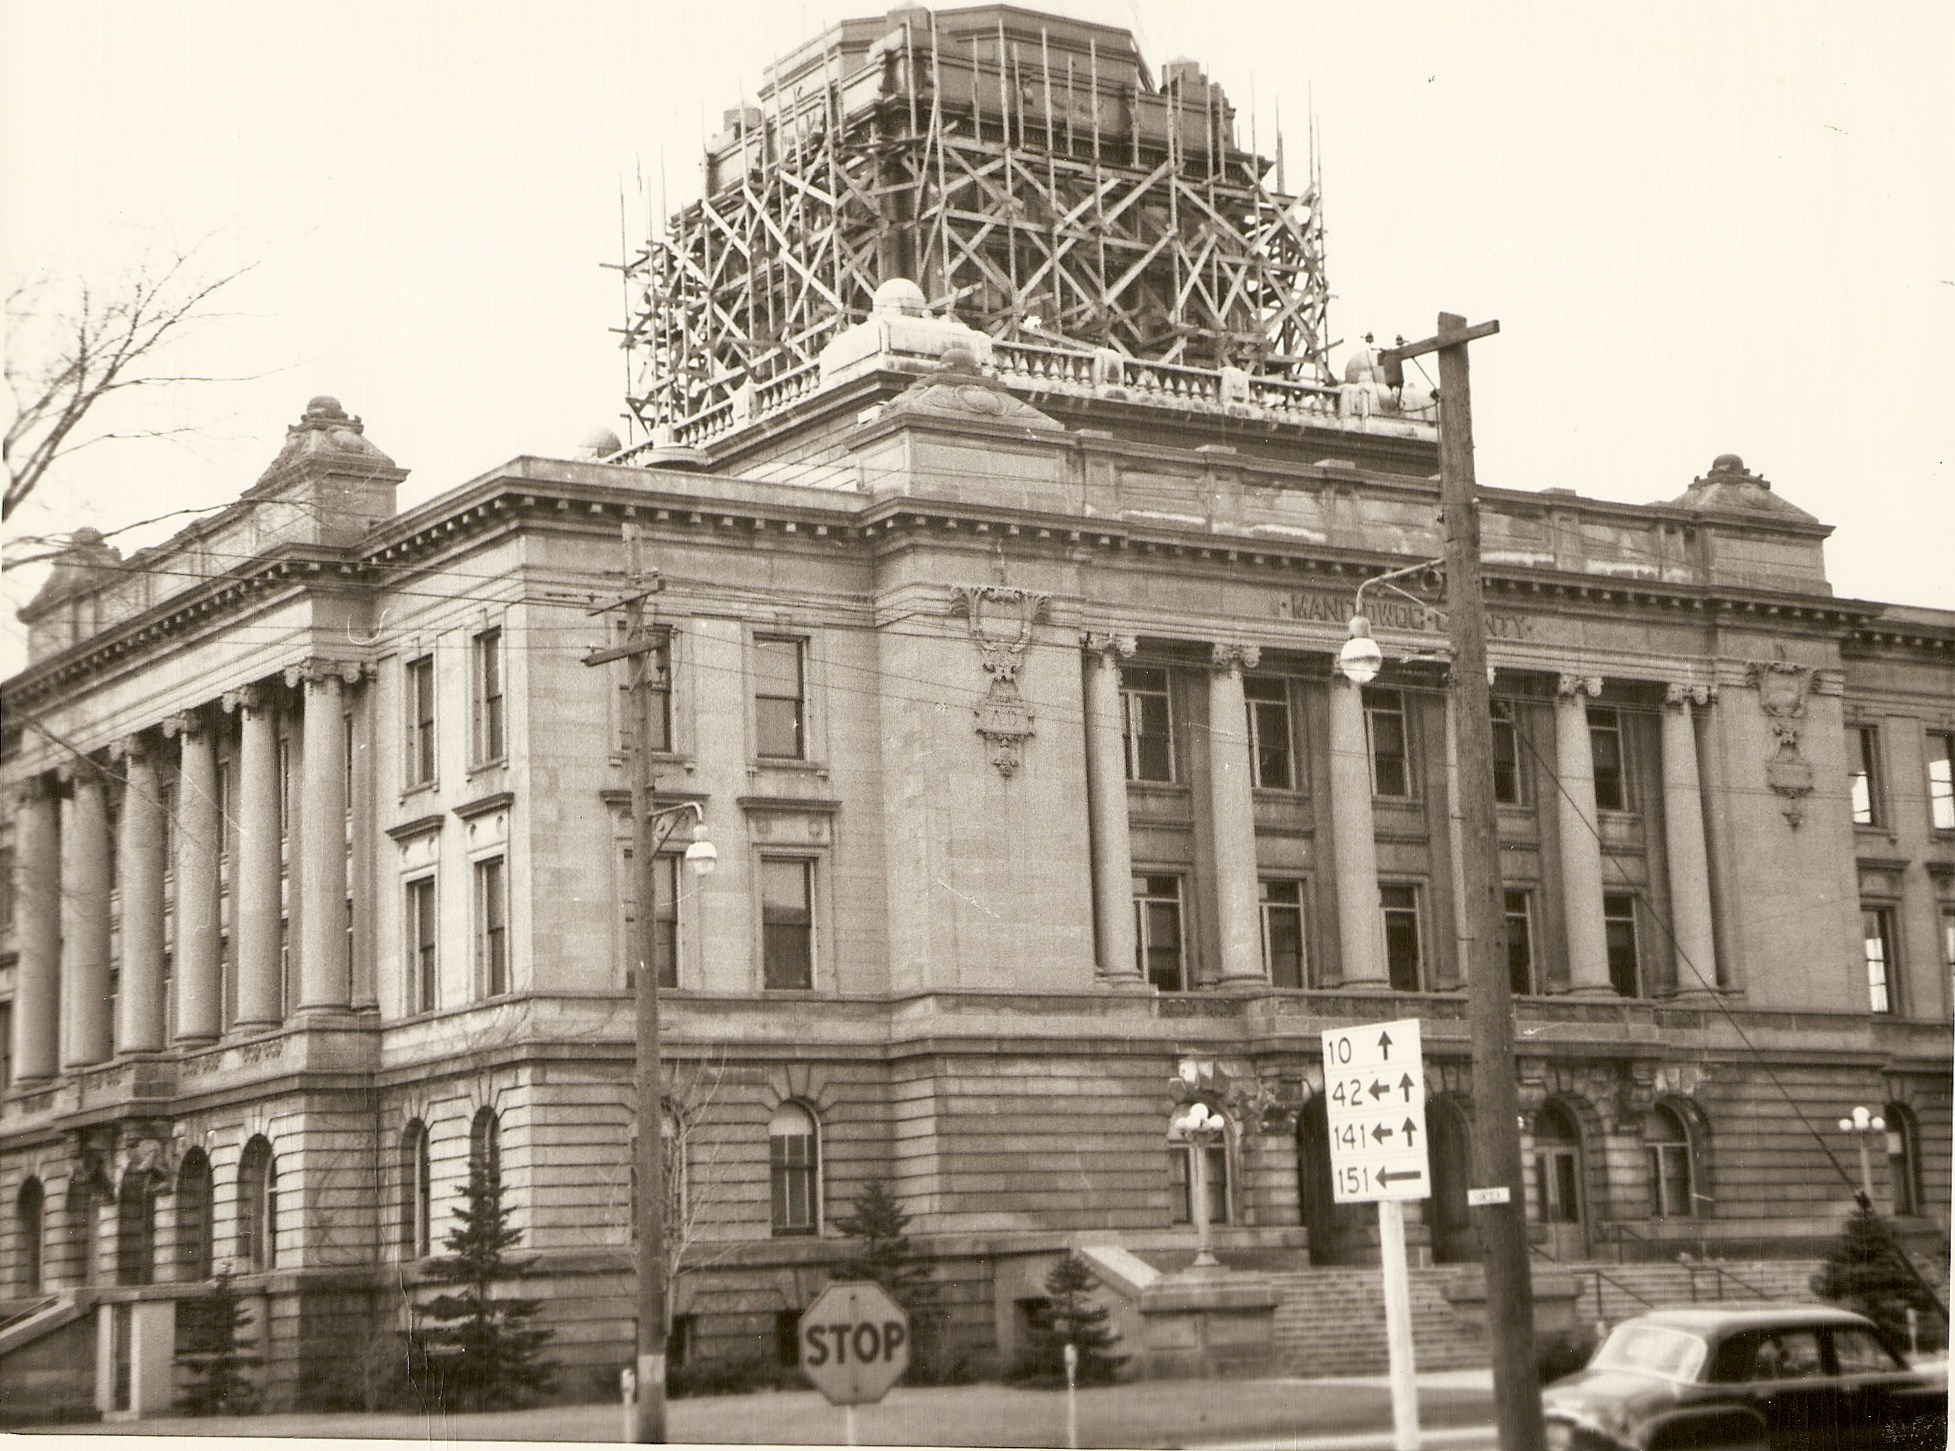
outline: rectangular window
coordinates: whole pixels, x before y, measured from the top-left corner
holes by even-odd
[[[1167,782],[1174,781],[1172,726],[1168,671],[1157,667],[1128,667],[1121,670],[1121,697],[1127,780]]]
[[[1606,952],[1611,983],[1618,995],[1626,997],[1639,996],[1639,958],[1634,896],[1630,894],[1605,894],[1603,901]]]
[[[1892,1014],[1896,1009],[1891,972],[1895,959],[1893,950],[1894,942],[1893,913],[1889,908],[1869,908],[1862,911],[1865,962],[1872,1012],[1880,1014]]]
[[[1192,1223],[1192,1206],[1191,1179],[1195,1149],[1192,1145],[1176,1144],[1169,1148],[1171,1222],[1178,1225]],[[1210,1225],[1228,1223],[1228,1192],[1226,1147],[1220,1143],[1205,1148],[1206,1192]]]
[[[1288,682],[1281,678],[1252,676],[1244,679],[1252,785],[1263,789],[1292,790],[1296,787]]]
[[[1374,794],[1380,798],[1410,798],[1412,777],[1406,716],[1403,695],[1397,690],[1364,688],[1363,698],[1371,756]]]
[[[1868,726],[1848,727],[1849,778],[1852,818],[1856,825],[1881,826],[1880,793],[1877,728]]]
[[[670,630],[656,630],[652,632],[653,649],[644,656],[628,658],[618,695],[620,753],[628,755],[635,749],[639,708],[633,690],[633,671],[640,660],[648,673],[650,729],[650,749],[657,754],[672,751],[672,689],[671,634]]]
[[[757,636],[755,640],[755,696],[757,755],[767,758],[804,759],[806,755],[805,722],[805,642],[800,638]]]
[[[406,949],[408,956],[408,1014],[430,1012],[438,1006],[437,957],[438,928],[434,877],[427,877],[408,882],[405,888]]]
[[[473,745],[477,764],[502,760],[505,756],[505,721],[502,658],[502,631],[500,627],[491,627],[473,638]]]
[[[1576,1223],[1580,1221],[1580,1205],[1578,1175],[1578,1151],[1570,1147],[1552,1145],[1538,1149],[1535,1157],[1537,1178],[1539,1219],[1545,1223]]]
[[[770,1133],[771,1228],[774,1235],[816,1234],[819,1230],[818,1209],[819,1174],[817,1141],[812,1133],[776,1133]]]
[[[1620,716],[1616,709],[1591,705],[1588,710],[1588,725],[1593,758],[1596,805],[1601,810],[1624,811],[1629,810],[1629,795],[1625,764]]]
[[[1522,769],[1519,738],[1512,702],[1497,700],[1492,703],[1492,740],[1495,802],[1506,805],[1525,805],[1525,777]]]
[[[1930,731],[1927,736],[1927,770],[1931,823],[1935,830],[1955,830],[1955,732]]]
[[[404,760],[405,784],[411,788],[434,782],[436,761],[434,657],[428,655],[408,662],[404,667],[405,725]]]
[[[474,864],[476,963],[477,979],[485,995],[491,997],[507,994],[511,987],[508,947],[508,904],[505,859],[497,855]]]
[[[1380,892],[1388,973],[1392,991],[1415,992],[1421,989],[1422,965],[1418,895],[1417,887],[1410,885],[1381,885]]]
[[[1504,932],[1511,990],[1514,995],[1526,995],[1535,991],[1531,919],[1531,892],[1524,890],[1506,890],[1503,897]]]
[[[654,941],[650,946],[657,954],[659,986],[663,989],[676,988],[679,945],[677,891],[681,880],[678,856],[662,853],[655,860],[657,903]],[[628,992],[635,990],[639,944],[636,937],[636,900],[639,884],[635,869],[633,849],[627,845],[622,854],[623,890],[620,894],[624,912],[624,988]]]
[[[1182,923],[1182,884],[1179,875],[1135,875],[1132,884],[1135,914],[1137,966],[1145,980],[1160,991],[1182,991],[1186,985]]]
[[[1306,957],[1303,894],[1303,885],[1301,881],[1263,879],[1260,884],[1262,938],[1265,968],[1271,984],[1278,987],[1301,988],[1306,985]]]
[[[804,859],[762,859],[761,868],[763,960],[764,986],[770,989],[808,989],[813,987],[814,945],[813,897],[813,863]]]

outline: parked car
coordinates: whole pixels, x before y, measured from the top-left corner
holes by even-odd
[[[1543,1394],[1549,1451],[1681,1451],[1685,1448],[1714,1448],[1718,1451],[1942,1451],[1947,1445],[1948,1399],[1946,1370],[1915,1370],[1873,1322],[1847,1310],[1821,1305],[1721,1305],[1659,1310],[1623,1321],[1608,1335],[1586,1368],[1547,1387]]]

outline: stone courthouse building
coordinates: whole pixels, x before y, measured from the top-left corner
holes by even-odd
[[[942,1356],[995,1367],[1017,1353],[1056,1253],[1084,1249],[1149,1365],[1304,1355],[1294,1329],[1377,1256],[1367,1213],[1333,1205],[1317,1058],[1322,1028],[1414,1016],[1423,1022],[1435,1194],[1410,1212],[1425,1337],[1449,1304],[1471,1322],[1470,1083],[1440,584],[1415,574],[1366,596],[1386,667],[1362,689],[1334,669],[1360,582],[1439,553],[1433,401],[1360,347],[1331,371],[1317,190],[1239,145],[1226,96],[1186,60],[1154,77],[1125,31],[995,6],[845,22],[785,59],[709,148],[706,199],[679,211],[633,263],[636,444],[512,462],[403,510],[385,428],[313,398],[262,476],[218,514],[130,558],[83,532],[25,611],[31,662],[5,686],[6,881],[0,984],[0,1395],[152,1408],[166,1397],[176,1306],[227,1266],[255,1309],[273,1401],[346,1395],[362,1347],[400,1326],[474,1150],[496,1153],[571,1390],[609,1391],[631,1345],[632,895],[624,665],[593,667],[636,534],[660,649],[650,740],[661,804],[695,803],[719,870],[660,860],[671,1137],[684,1164],[673,1349],[679,1359],[771,1357],[843,1248],[836,1222],[871,1180],[890,1186],[947,1289]],[[1482,488],[1502,858],[1530,1220],[1543,1284],[1584,1265],[1598,1297],[1646,1263],[1746,1264],[1703,1290],[1799,1284],[1861,1183],[1856,1141],[1835,1126],[1857,1104],[1886,1119],[1870,1158],[1875,1203],[1923,1245],[1947,1236],[1955,896],[1955,615],[1834,596],[1796,460],[1723,457],[1627,506],[1555,489]],[[1222,1275],[1190,1276],[1192,1150],[1168,1140],[1169,1082],[1183,1067],[1210,1076],[1229,1127],[1203,1164]]]

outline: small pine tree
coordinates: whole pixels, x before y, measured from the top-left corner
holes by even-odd
[[[1912,1306],[1926,1318],[1933,1316],[1933,1306],[1878,1213],[1862,1197],[1828,1258],[1812,1276],[1811,1286],[1820,1297],[1847,1305],[1883,1327],[1902,1344],[1906,1343],[1907,1311]]]
[[[1022,1372],[1039,1379],[1064,1380],[1064,1347],[1071,1343],[1078,1351],[1077,1381],[1082,1385],[1102,1385],[1114,1382],[1129,1357],[1112,1353],[1120,1337],[1109,1325],[1109,1311],[1091,1300],[1097,1281],[1085,1259],[1069,1252],[1049,1271],[1044,1284],[1049,1304],[1042,1324],[1035,1328]]]
[[[429,1263],[429,1279],[455,1288],[417,1308],[417,1323],[410,1335],[409,1366],[422,1394],[444,1410],[474,1410],[512,1407],[529,1403],[550,1387],[555,1367],[538,1354],[554,1331],[531,1324],[542,1307],[538,1299],[493,1296],[496,1282],[523,1276],[534,1261],[511,1259],[505,1253],[520,1244],[523,1232],[508,1223],[513,1210],[503,1203],[503,1187],[495,1164],[472,1158],[468,1180],[453,1211],[457,1224],[442,1241],[449,1254]]]
[[[187,1311],[184,1339],[186,1347],[175,1356],[176,1363],[188,1373],[177,1403],[180,1410],[194,1416],[249,1414],[256,1406],[257,1392],[247,1372],[261,1364],[261,1358],[250,1351],[243,1333],[250,1321],[250,1312],[233,1285],[229,1272],[220,1271],[207,1295],[181,1302],[181,1312]]]
[[[921,1379],[929,1380],[940,1376],[944,1369],[943,1331],[946,1321],[941,1302],[941,1286],[927,1266],[915,1262],[906,1232],[910,1218],[881,1181],[872,1181],[853,1199],[850,1213],[836,1220],[838,1230],[857,1243],[854,1254],[836,1268],[834,1279],[846,1281],[874,1281],[890,1294],[907,1314]]]

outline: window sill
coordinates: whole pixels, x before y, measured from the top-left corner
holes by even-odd
[[[467,767],[467,774],[472,777],[483,773],[507,768],[510,759],[505,755],[469,763]]]
[[[778,770],[827,774],[829,767],[825,761],[799,757],[756,756],[748,763],[751,771]]]

